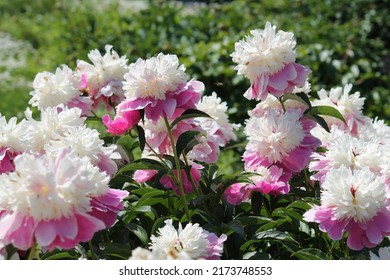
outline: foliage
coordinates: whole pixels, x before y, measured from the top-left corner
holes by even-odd
[[[28,1],[18,0],[16,2],[0,1],[0,31],[10,33],[15,39],[29,42],[33,48],[29,55],[26,67],[19,72],[31,81],[35,74],[42,71],[52,71],[61,64],[74,66],[76,58],[85,60],[88,51],[109,44],[114,45],[119,53],[127,55],[132,62],[139,57],[150,57],[159,52],[178,54],[191,76],[204,82],[208,93],[215,91],[231,106],[234,122],[242,122],[248,109],[253,107],[253,103],[241,100],[240,96],[250,84],[242,77],[234,75],[233,64],[230,57],[235,42],[253,29],[259,28],[266,20],[270,20],[284,30],[290,30],[297,34],[298,48],[298,61],[312,69],[314,74],[309,77],[314,92],[322,88],[328,89],[342,84],[353,83],[355,91],[359,91],[367,99],[365,113],[388,121],[390,115],[389,98],[386,90],[389,86],[389,22],[388,1],[370,1],[366,0],[352,1],[260,1],[237,1],[220,3],[213,1],[209,4],[193,2],[149,1],[146,8],[139,10],[134,2],[116,1],[100,3],[95,1],[70,1],[38,0],[32,4]],[[28,90],[15,89],[1,92],[7,102],[1,104],[0,111],[8,117],[24,111]],[[21,102],[8,106],[16,94]]]

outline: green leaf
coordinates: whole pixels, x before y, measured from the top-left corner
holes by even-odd
[[[295,201],[288,205],[287,208],[294,208],[301,209],[306,211],[312,208],[312,204],[311,206],[308,202],[302,201],[298,201],[300,200],[296,201]]]
[[[295,93],[297,94],[291,93],[283,95],[282,100],[284,102],[288,100],[289,99],[297,101],[309,107],[309,109],[312,108],[311,103],[308,97],[305,93],[301,92],[302,93]]]
[[[247,226],[257,225],[261,224],[265,224],[271,221],[271,219],[266,217],[256,216],[243,216],[241,217],[237,217],[236,220],[240,221],[244,227]]]
[[[324,118],[321,117],[317,115],[306,114],[306,118],[307,117],[313,120],[323,127],[327,132],[330,132],[330,130]]]
[[[70,259],[78,259],[77,253],[76,253],[73,251],[60,251],[57,249],[54,250],[46,253],[42,256],[41,255],[41,259],[48,260],[53,260]]]
[[[146,158],[143,158],[136,160],[131,163],[128,164],[119,170],[116,174],[116,176],[125,172],[140,170],[164,170],[167,168],[160,162],[152,159]]]
[[[99,243],[99,245],[100,249],[104,252],[102,252],[105,257],[105,258],[110,257],[117,260],[119,259],[128,260],[131,255],[132,248],[128,245],[130,244],[107,243]]]
[[[195,145],[199,144],[199,141],[195,138],[202,132],[196,131],[187,131],[183,133],[178,137],[178,138],[176,146],[177,153],[179,156],[182,152],[186,153],[192,149]]]
[[[201,117],[212,118],[208,114],[202,111],[195,109],[189,109],[184,112],[171,123],[170,127],[171,129],[178,123],[183,120],[193,118]]]
[[[138,137],[140,145],[141,152],[143,152],[143,151],[145,147],[146,141],[144,129],[142,127],[138,125],[136,128],[138,132]]]
[[[303,249],[299,251],[293,253],[292,256],[296,257],[301,260],[329,260],[329,257],[322,251],[316,248],[306,248],[308,249]]]
[[[328,106],[313,106],[315,107],[311,107],[310,111],[312,115],[322,115],[334,117],[338,119],[339,119],[345,123],[345,120],[341,113],[336,109],[334,107]]]
[[[126,228],[136,236],[141,241],[144,246],[147,246],[149,242],[149,240],[148,236],[146,232],[142,227],[138,225],[133,223],[130,223],[126,225]]]
[[[245,234],[244,228],[243,227],[240,221],[236,220],[232,220],[234,221],[231,221],[227,224],[223,223],[222,226],[223,229],[226,230],[227,230],[226,235],[229,235],[233,233],[234,232],[236,233],[243,238],[246,239]]]
[[[287,233],[276,230],[267,230],[269,231],[264,231],[258,232],[255,234],[255,238],[261,240],[276,240],[286,242],[288,242],[299,243],[294,239]]]
[[[245,254],[244,253],[243,258],[245,260],[270,260],[272,259],[270,255],[264,252],[249,252]]]

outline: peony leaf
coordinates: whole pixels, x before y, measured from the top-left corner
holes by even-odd
[[[126,225],[126,228],[131,232],[141,241],[144,246],[147,246],[149,242],[149,239],[146,231],[140,226],[134,223],[130,223]]]
[[[199,141],[195,138],[202,132],[196,131],[186,131],[179,136],[177,141],[176,148],[177,154],[179,155],[184,152],[185,154],[189,152],[195,145],[199,144]]]
[[[322,251],[316,248],[306,248],[293,253],[292,255],[300,260],[327,260],[329,259],[327,255]]]
[[[146,158],[143,158],[136,160],[128,164],[119,170],[116,174],[116,176],[125,172],[131,171],[142,170],[165,170],[166,168],[161,162],[151,159]]]
[[[345,120],[343,116],[336,108],[329,106],[315,106],[310,109],[309,109],[312,115],[322,115],[334,117],[338,119],[339,119],[345,123]]]
[[[171,129],[178,123],[183,120],[188,119],[200,117],[212,118],[208,114],[202,111],[195,109],[189,109],[184,112],[171,123],[170,127]]]
[[[141,152],[143,152],[143,151],[145,147],[146,141],[144,129],[140,126],[137,126],[136,128],[138,132],[138,137],[140,145]]]
[[[328,132],[330,132],[330,130],[324,118],[321,117],[317,115],[307,114],[305,114],[305,116],[313,120],[321,126]]]

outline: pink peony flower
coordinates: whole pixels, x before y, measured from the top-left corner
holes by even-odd
[[[249,78],[251,82],[251,86],[244,95],[247,99],[264,100],[267,98],[268,92],[278,97],[284,94],[293,92],[296,87],[304,87],[308,75],[311,71],[307,68],[299,64],[295,63],[296,53],[294,49],[296,45],[293,33],[281,31],[276,32],[276,27],[267,22],[265,26],[264,30],[252,30],[251,35],[240,41],[235,43],[235,52],[232,53],[233,62],[238,64],[235,69],[238,70],[238,74],[242,74]]]
[[[139,122],[141,118],[140,110],[124,111],[120,106],[122,105],[119,105],[117,109],[117,114],[113,120],[110,119],[109,115],[104,115],[102,119],[103,123],[107,128],[107,132],[108,132],[114,135],[122,135],[126,133],[132,128],[136,126]]]
[[[340,240],[346,230],[348,233],[347,246],[354,250],[360,250],[366,247],[370,248],[375,246],[382,242],[384,236],[390,235],[390,213],[389,202],[386,196],[386,191],[389,187],[384,184],[380,177],[373,173],[367,168],[359,170],[352,170],[342,165],[340,168],[331,170],[326,176],[322,184],[321,206],[315,206],[303,215],[306,221],[319,223],[320,230],[328,233],[329,237],[335,240]]]
[[[15,157],[21,153],[17,152],[11,152],[9,148],[1,147],[0,148],[0,174],[14,171],[15,167],[13,162]]]
[[[290,188],[289,181],[291,178],[291,173],[286,173],[281,169],[274,165],[268,168],[261,166],[252,169],[252,173],[253,172],[258,174],[250,176],[250,178],[253,182],[253,184],[247,183],[236,183],[232,185],[226,189],[224,195],[229,203],[233,205],[237,205],[250,198],[253,192],[260,192],[264,194],[276,195],[285,194],[289,192]]]
[[[0,180],[2,189],[0,193],[0,207],[3,211],[0,220],[0,244],[5,245],[11,244],[21,250],[27,250],[36,242],[44,249],[52,250],[56,248],[67,249],[73,248],[80,242],[89,241],[97,231],[104,229],[111,225],[118,212],[122,209],[121,200],[126,196],[128,192],[117,190],[109,190],[108,185],[109,177],[104,173],[100,172],[98,168],[91,165],[88,158],[79,158],[72,151],[63,149],[54,160],[48,154],[40,156],[25,154],[20,155],[15,158],[15,172],[0,174]]]

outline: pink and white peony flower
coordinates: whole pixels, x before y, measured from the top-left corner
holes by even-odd
[[[322,184],[321,202],[321,206],[315,206],[303,215],[306,221],[319,223],[320,229],[328,234],[333,240],[340,240],[344,232],[348,232],[347,246],[354,250],[360,250],[366,247],[371,248],[381,243],[384,237],[390,234],[390,210],[386,190],[390,186],[386,186],[379,176],[366,168],[358,170],[352,170],[342,165],[340,168],[329,171]]]
[[[88,57],[93,64],[80,60],[77,61],[77,71],[79,78],[82,82],[81,89],[87,92],[89,97],[93,100],[93,108],[96,109],[101,103],[105,104],[108,109],[120,103],[124,98],[123,83],[124,79],[123,76],[128,70],[127,60],[126,56],[120,57],[117,52],[113,50],[111,45],[106,45],[105,48],[106,53],[103,55],[96,49],[91,51],[88,55]]]
[[[289,181],[291,178],[291,173],[286,173],[281,169],[274,165],[268,168],[261,166],[255,167],[257,168],[252,168],[251,172],[257,173],[249,177],[253,183],[236,183],[232,185],[226,189],[224,195],[229,203],[233,205],[237,205],[248,199],[252,196],[253,192],[259,192],[265,194],[276,195],[285,194],[289,192],[290,188]]]
[[[228,107],[226,102],[222,102],[221,98],[217,97],[217,95],[214,91],[211,96],[203,96],[200,102],[196,106],[197,109],[204,112],[208,114],[212,118],[197,118],[195,119],[197,123],[201,128],[207,132],[208,136],[215,137],[215,142],[218,146],[223,147],[229,142],[237,138],[233,130],[237,130],[240,126],[239,124],[233,124],[229,122],[227,112]]]
[[[244,95],[247,99],[264,100],[269,93],[279,97],[286,93],[292,92],[297,87],[304,87],[308,75],[311,71],[307,68],[299,64],[295,63],[296,57],[295,47],[296,43],[293,33],[280,30],[276,33],[276,26],[271,26],[271,23],[267,22],[263,31],[259,29],[250,31],[251,35],[246,36],[245,39],[235,43],[235,51],[231,55],[234,62],[238,64],[235,68],[239,74],[245,75],[251,82],[251,86]]]
[[[92,103],[90,99],[86,97],[82,97],[78,86],[79,82],[71,69],[67,66],[63,64],[62,68],[57,68],[54,74],[46,71],[37,74],[33,82],[33,86],[34,90],[30,92],[31,97],[29,104],[36,107],[41,110],[51,107],[55,107],[62,104],[70,108],[75,107],[82,109],[84,115],[88,115]]]
[[[165,55],[161,53],[156,56],[145,60],[139,59],[134,63],[130,65],[129,70],[124,76],[125,80],[123,87],[124,93],[126,97],[124,101],[126,105],[121,105],[131,110],[139,110],[144,109],[146,118],[156,121],[161,117],[171,118],[177,108],[185,109],[194,109],[197,102],[199,101],[201,92],[205,89],[203,83],[193,80],[188,82],[185,73],[185,67],[180,65],[176,55]]]
[[[317,173],[312,175],[312,179],[322,182],[329,171],[344,166],[356,170],[368,167],[372,172],[379,174],[381,170],[381,164],[385,162],[388,164],[389,156],[386,156],[385,147],[381,142],[381,140],[374,137],[371,140],[367,141],[357,138],[346,132],[335,127],[333,127],[330,134],[328,135],[326,145],[326,152],[317,152],[312,155],[312,160],[309,165],[309,170]]]
[[[14,117],[7,122],[4,116],[0,115],[0,173],[10,172],[14,170],[14,165],[13,161],[16,156],[22,153],[30,150],[32,146],[31,135],[34,132],[26,120],[22,120],[21,122],[17,123],[17,119]]]
[[[282,114],[274,110],[268,110],[265,114],[260,117],[253,116],[246,122],[245,133],[248,137],[248,143],[243,158],[245,165],[245,169],[248,170],[253,167],[262,166],[268,167],[274,164],[282,168],[287,172],[293,173],[301,171],[308,163],[311,155],[320,144],[319,140],[310,134],[310,130],[315,126],[314,122],[303,117],[301,110],[289,110]]]
[[[157,236],[153,235],[151,238],[150,253],[146,253],[145,250],[137,249],[133,251],[133,258],[138,255],[144,259],[186,259],[190,260],[203,259],[219,259],[223,252],[223,243],[228,238],[224,234],[218,237],[216,235],[205,230],[197,224],[188,223],[183,230],[181,223],[177,230],[173,225],[173,221],[170,219],[165,221],[165,226],[159,229]]]
[[[360,97],[360,92],[355,92],[354,94],[350,94],[352,88],[352,84],[348,84],[343,87],[339,87],[333,88],[328,92],[322,88],[318,93],[319,99],[313,101],[312,106],[330,106],[336,108],[343,116],[346,122],[345,123],[338,119],[333,117],[325,116],[324,117],[329,127],[335,125],[342,130],[347,131],[356,137],[358,132],[359,127],[364,126],[367,120],[367,118],[363,116],[363,112],[362,111],[364,103],[365,98]]]
[[[22,154],[15,158],[15,172],[0,175],[1,188],[0,197],[0,207],[3,211],[0,221],[0,244],[5,245],[11,244],[21,250],[28,250],[36,241],[43,249],[53,250],[54,248],[69,249],[74,247],[80,242],[89,241],[97,231],[101,230],[112,224],[112,215],[116,215],[123,207],[121,201],[127,194],[127,192],[108,189],[109,177],[97,168],[91,165],[88,158],[77,157],[73,151],[63,149],[55,159],[46,154],[41,156],[26,154]]]

